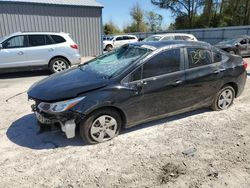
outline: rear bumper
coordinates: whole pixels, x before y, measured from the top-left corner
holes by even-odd
[[[238,87],[238,91],[236,97],[239,97],[243,92],[246,84],[247,78],[247,71],[246,71],[238,78],[237,83]]]
[[[71,66],[74,65],[79,65],[81,62],[81,58],[80,54],[76,54],[72,55],[69,59],[69,60],[71,64]]]

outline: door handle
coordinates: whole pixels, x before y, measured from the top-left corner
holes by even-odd
[[[183,83],[183,81],[181,80],[176,80],[174,84],[171,85],[176,86],[177,86]]]
[[[54,50],[54,48],[52,48],[48,49],[49,52],[53,52]]]
[[[19,55],[23,55],[24,53],[25,52],[21,51],[17,53]]]

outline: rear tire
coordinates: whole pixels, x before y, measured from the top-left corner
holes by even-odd
[[[68,69],[70,66],[69,62],[64,58],[55,58],[51,60],[49,64],[49,68],[52,73],[55,73],[63,71]]]
[[[235,91],[233,87],[229,85],[226,85],[217,93],[215,97],[212,106],[211,104],[211,108],[215,111],[219,111],[228,109],[233,103],[235,96]]]
[[[87,118],[80,123],[80,133],[81,137],[86,143],[91,144],[101,143],[112,139],[118,135],[120,131],[122,123],[121,117],[119,113],[117,111],[110,109],[107,109],[103,110],[98,110],[89,115]]]

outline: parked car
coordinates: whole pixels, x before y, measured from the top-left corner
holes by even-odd
[[[240,36],[240,37],[232,39],[227,39],[223,41],[222,41],[215,45],[217,47],[223,50],[232,54],[235,54],[243,56],[250,56],[250,36]]]
[[[81,62],[81,56],[80,56],[77,44],[72,40],[69,34],[63,33],[34,32],[18,32],[6,37],[0,41],[0,72],[13,72],[21,70],[46,69],[50,69],[53,73],[62,71],[68,69],[70,66],[78,64]]]
[[[159,34],[153,35],[149,37],[144,39],[143,41],[146,42],[160,41],[173,40],[184,40],[193,41],[197,41],[197,39],[194,35],[190,34],[180,33],[168,33],[164,34]]]
[[[138,38],[134,35],[118,35],[116,36],[112,36],[114,37],[108,36],[107,38],[107,36],[102,39],[104,39],[103,42],[103,49],[107,51],[112,51],[114,47],[115,48],[116,48],[120,47],[125,44],[136,42],[138,42]]]
[[[162,42],[141,42],[125,45],[118,49],[103,55],[87,63],[58,74],[53,75],[35,84],[28,90],[28,97],[36,102],[32,107],[41,126],[56,124],[61,126],[62,131],[66,133],[67,138],[71,138],[75,136],[75,130],[76,126],[80,126],[80,135],[87,143],[97,143],[109,140],[118,135],[121,129],[130,127],[142,123],[204,107],[210,107],[214,110],[224,110],[230,107],[233,103],[235,97],[239,97],[243,91],[247,77],[246,69],[248,64],[239,56],[234,56],[220,50],[206,43],[201,42],[181,41],[166,41]]]

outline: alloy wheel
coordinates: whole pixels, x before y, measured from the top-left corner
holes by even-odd
[[[117,121],[112,117],[107,115],[103,115],[99,117],[93,122],[93,123],[90,129],[90,135],[92,139],[100,143],[111,139],[116,136],[118,126],[117,125]]]
[[[61,60],[58,60],[54,62],[52,67],[53,67],[54,72],[60,72],[67,69],[68,67],[67,68],[67,63],[65,61]]]
[[[233,101],[233,93],[231,89],[225,89],[220,95],[218,99],[218,107],[223,110],[229,108]]]

